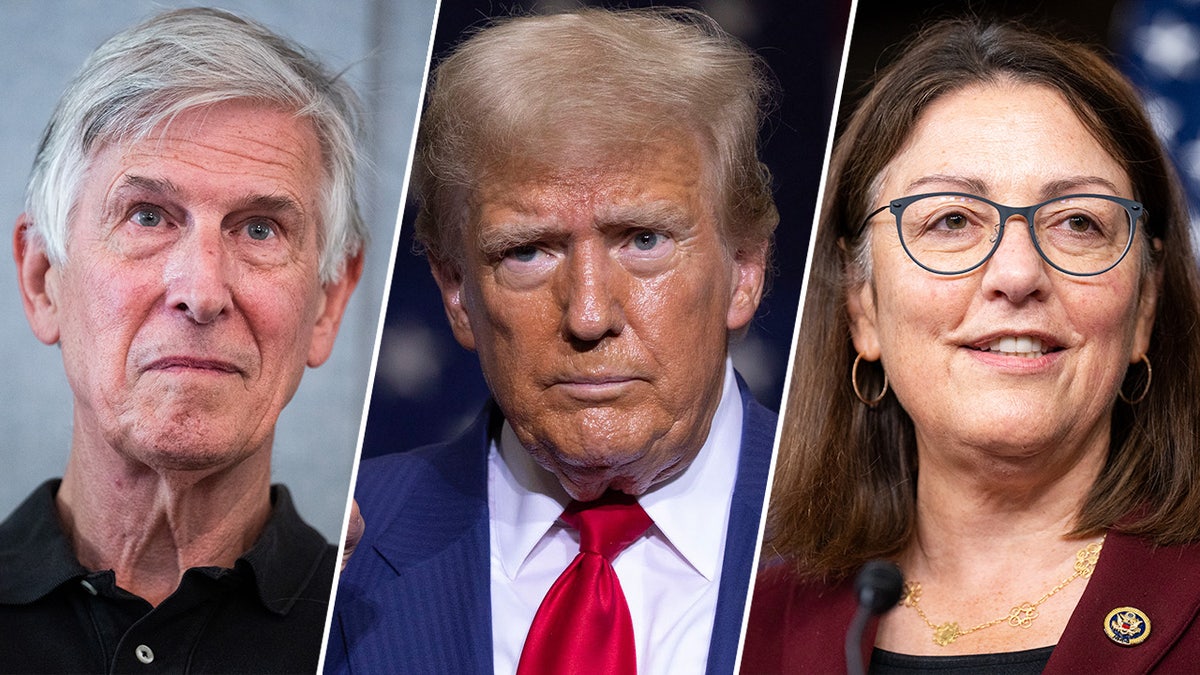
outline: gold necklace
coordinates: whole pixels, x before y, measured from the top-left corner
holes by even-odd
[[[1038,607],[1075,580],[1081,578],[1090,578],[1098,560],[1104,541],[1103,536],[1100,541],[1089,544],[1077,552],[1073,574],[1065,578],[1034,602],[1023,602],[1013,607],[1006,615],[963,630],[956,621],[948,621],[936,626],[929,618],[919,604],[921,592],[921,583],[914,581],[906,582],[901,602],[903,606],[912,608],[929,628],[933,630],[933,641],[940,646],[947,646],[963,636],[1006,622],[1011,626],[1027,629],[1039,615]]]

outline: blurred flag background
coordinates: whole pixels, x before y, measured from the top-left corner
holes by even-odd
[[[1115,20],[1117,48],[1123,58],[1123,69],[1139,88],[1151,114],[1158,134],[1169,150],[1185,186],[1191,211],[1193,238],[1200,238],[1200,158],[1200,0],[1140,0],[1118,8]]]
[[[763,131],[763,158],[772,171],[780,218],[773,261],[775,270],[769,291],[747,336],[732,347],[736,366],[764,405],[778,410],[790,349],[806,254],[836,86],[850,0],[822,0],[808,3],[789,0],[705,0],[673,3],[698,8],[712,15],[724,28],[749,44],[766,60],[780,83],[780,95]],[[449,439],[473,419],[488,396],[475,355],[462,349],[453,339],[425,259],[414,253],[411,235],[412,209],[409,205],[400,239],[363,449],[363,458]],[[492,16],[579,6],[579,1],[494,3],[490,0],[443,0],[434,45],[434,63],[469,27],[483,25]],[[623,6],[658,4],[643,0],[619,3]]]

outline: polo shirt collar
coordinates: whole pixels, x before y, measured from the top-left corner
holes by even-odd
[[[0,595],[0,604],[27,604],[39,600],[64,584],[85,578],[91,573],[78,562],[67,536],[59,523],[55,497],[62,480],[54,479],[41,484],[0,526]],[[257,597],[268,610],[281,615],[287,613],[318,569],[329,546],[320,534],[298,516],[286,487],[279,485],[271,487],[272,513],[254,546],[237,561],[235,569],[244,570],[255,582]],[[214,576],[221,568],[198,568]]]
[[[79,564],[58,520],[55,496],[62,479],[51,479],[42,484],[16,508],[10,516],[0,524],[0,598],[0,604],[26,604],[38,600],[63,584],[86,577],[90,572]]]

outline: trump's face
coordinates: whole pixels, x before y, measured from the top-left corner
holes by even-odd
[[[708,196],[713,193],[695,143],[679,137],[598,161],[551,167],[515,161],[485,177],[471,199],[462,265],[434,264],[450,320],[459,343],[478,352],[485,379],[521,442],[575,499],[591,499],[609,487],[636,494],[685,468],[702,445],[720,397],[729,331],[744,327],[752,318],[762,291],[766,247],[740,252],[727,251]]]
[[[320,144],[310,123],[289,113],[244,102],[230,102],[184,112],[140,141],[103,146],[90,160],[70,219],[66,264],[51,264],[39,246],[23,237],[29,219],[19,220],[15,243],[27,313],[37,336],[47,343],[59,343],[74,398],[74,446],[111,450],[156,469],[202,470],[229,466],[270,446],[276,417],[294,393],[306,364],[315,366],[327,359],[345,306],[361,265],[354,260],[341,281],[323,286],[318,277],[319,196],[324,177]]]

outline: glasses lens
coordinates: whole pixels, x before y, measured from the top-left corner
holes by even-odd
[[[1134,224],[1124,206],[1114,201],[1099,197],[1071,197],[1040,206],[1034,215],[1035,233],[1043,253],[1050,262],[1066,271],[1077,274],[1092,274],[1106,270],[1119,260],[1129,246]]]
[[[968,196],[951,194],[934,194],[912,201],[901,209],[900,230],[904,247],[912,258],[925,268],[944,274],[956,274],[970,270],[985,260],[995,244],[1002,215],[993,205]],[[1034,234],[1043,255],[1051,264],[1068,273],[1082,275],[1095,274],[1107,270],[1119,261],[1129,246],[1135,221],[1122,203],[1103,197],[1072,196],[1041,205],[1034,214]]]
[[[992,248],[998,228],[1000,216],[996,208],[984,202],[963,195],[930,195],[909,203],[900,214],[900,230],[904,246],[912,258],[929,269],[944,273],[955,273],[967,270],[981,262]]]

